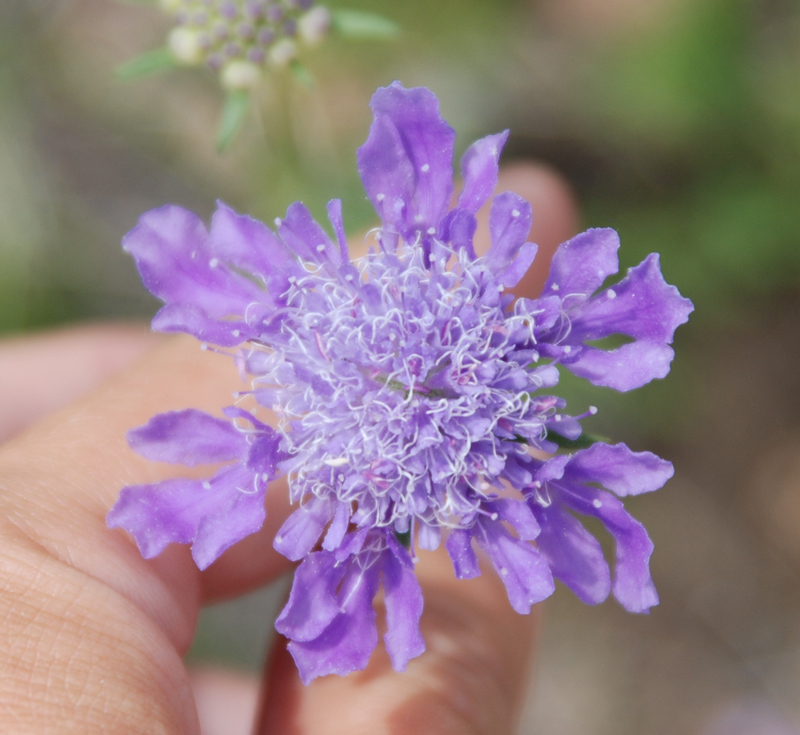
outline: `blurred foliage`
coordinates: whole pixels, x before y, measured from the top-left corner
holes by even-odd
[[[601,54],[591,74],[591,87],[595,92],[590,103],[612,145],[631,145],[651,183],[636,191],[623,184],[623,198],[614,190],[595,189],[588,204],[591,215],[610,217],[623,234],[629,258],[654,250],[665,253],[665,272],[697,301],[700,319],[729,322],[757,315],[752,300],[772,298],[797,287],[800,270],[800,185],[800,88],[800,12],[797,5],[739,0],[715,0],[689,5],[679,19],[648,35]]]

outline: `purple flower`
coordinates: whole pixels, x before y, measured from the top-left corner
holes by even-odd
[[[372,104],[375,120],[357,159],[365,188],[381,220],[372,252],[351,262],[338,199],[327,206],[333,239],[299,202],[273,230],[220,204],[207,231],[196,216],[172,205],[145,214],[123,244],[135,258],[145,285],[166,303],[152,323],[158,330],[188,332],[203,341],[237,349],[236,363],[252,384],[223,420],[192,410],[160,415],[128,436],[133,448],[148,458],[187,464],[228,462],[209,482],[175,480],[124,489],[108,520],[132,533],[146,558],[157,554],[170,542],[189,543],[201,569],[263,523],[265,485],[278,474],[287,474],[295,509],[275,536],[275,549],[299,562],[288,603],[277,621],[304,680],[364,668],[378,640],[372,600],[382,586],[387,613],[385,644],[397,671],[425,649],[418,627],[424,600],[414,572],[415,548],[435,550],[444,538],[457,578],[479,575],[479,547],[505,583],[511,605],[522,614],[552,593],[558,577],[586,602],[599,603],[612,591],[611,573],[596,539],[585,530],[577,516],[598,517],[617,542],[613,595],[629,610],[642,612],[658,602],[648,569],[652,545],[643,527],[627,514],[617,497],[658,489],[672,474],[671,465],[651,454],[603,444],[543,461],[532,450],[552,451],[581,433],[580,418],[564,413],[565,401],[551,394],[561,365],[594,383],[628,391],[668,372],[673,331],[688,318],[692,305],[662,280],[656,256],[651,256],[614,287],[593,294],[617,268],[617,237],[613,230],[590,230],[559,247],[543,297],[517,300],[510,292],[532,263],[537,247],[526,241],[531,222],[531,205],[510,191],[494,196],[490,212],[491,249],[479,259],[472,248],[477,212],[494,193],[505,132],[476,141],[462,157],[463,188],[451,209],[454,131],[440,118],[436,97],[426,89],[405,89],[397,83],[376,92]],[[633,341],[605,352],[590,343],[619,333]],[[278,414],[276,429],[256,418],[266,408]]]

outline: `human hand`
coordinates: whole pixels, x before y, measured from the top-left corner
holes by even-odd
[[[0,346],[0,371],[14,401],[4,397],[0,437],[12,434],[96,381],[95,391],[35,424],[0,449],[0,628],[4,642],[0,668],[0,731],[14,733],[177,733],[192,735],[202,732],[190,677],[181,659],[190,644],[201,605],[214,600],[239,595],[288,571],[291,563],[272,549],[272,538],[288,513],[288,492],[278,481],[267,495],[268,513],[264,528],[229,550],[205,572],[197,571],[186,548],[173,546],[155,560],[143,561],[129,536],[106,528],[105,516],[123,485],[159,481],[175,471],[140,459],[125,446],[125,432],[160,412],[189,406],[216,412],[240,386],[228,360],[200,350],[191,338],[160,338],[111,328],[103,334],[81,332],[17,341],[11,350]],[[511,609],[501,581],[493,574],[456,582],[450,563],[442,552],[421,552],[416,572],[426,600],[421,625],[428,649],[402,673],[394,672],[383,649],[376,650],[366,670],[345,677],[327,676],[304,687],[285,648],[277,644],[268,662],[256,732],[331,735],[338,733],[513,733],[522,702],[539,615],[520,616]],[[499,190],[513,189],[533,204],[534,224],[530,238],[542,246],[533,269],[518,288],[518,295],[534,295],[545,279],[548,260],[556,246],[575,232],[575,215],[569,196],[558,179],[540,168],[515,167],[502,173]],[[146,349],[151,340],[161,344],[109,381],[100,380]],[[206,687],[197,694],[225,704]],[[104,365],[90,355],[109,354]],[[32,368],[47,364],[44,377]]]

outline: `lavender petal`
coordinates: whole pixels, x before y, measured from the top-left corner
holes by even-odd
[[[506,129],[503,133],[487,136],[473,143],[467,150],[461,160],[461,169],[464,182],[464,187],[458,198],[458,206],[474,214],[482,207],[493,193],[498,181],[499,161],[500,155],[510,132]]]
[[[168,333],[180,332],[189,334],[201,341],[225,347],[238,345],[255,334],[244,321],[231,320],[219,321],[211,317],[200,308],[193,305],[183,304],[168,304],[161,308],[152,321],[151,325],[153,330]]]
[[[245,437],[228,422],[194,409],[158,414],[143,426],[128,432],[127,439],[129,446],[140,455],[152,461],[178,463],[190,466],[234,460],[242,455],[246,447]]]
[[[616,562],[613,587],[614,596],[628,611],[641,613],[658,604],[658,596],[650,574],[649,561],[654,547],[643,525],[634,519],[625,509],[621,501],[609,493],[587,486],[582,486],[578,492],[571,488],[561,494],[564,504],[580,513],[598,518],[603,523],[616,541]]]
[[[311,641],[318,638],[340,612],[339,604],[336,598],[336,590],[342,579],[346,570],[346,566],[338,564],[333,554],[323,551],[308,554],[295,572],[288,601],[275,622],[276,631],[295,641]]]
[[[330,501],[326,499],[314,498],[291,514],[278,531],[273,544],[275,549],[292,561],[298,561],[307,555],[314,547],[318,541],[326,524],[331,520],[334,514],[334,510]]]
[[[122,527],[133,535],[143,556],[148,559],[156,556],[170,543],[198,543],[197,553],[193,548],[193,555],[200,568],[204,569],[228,547],[261,527],[265,516],[263,505],[263,491],[247,495],[242,489],[252,491],[253,474],[236,466],[222,469],[209,481],[174,479],[150,485],[128,486],[121,491],[119,499],[106,517],[109,528]]]
[[[570,240],[560,245],[553,257],[548,278],[543,291],[544,296],[554,293],[564,296],[570,294],[588,297],[600,287],[608,276],[617,273],[619,268],[617,253],[619,246],[619,235],[611,228],[594,228],[581,233]]]
[[[529,203],[513,192],[506,192],[495,197],[490,211],[489,224],[491,239],[491,246],[486,256],[489,269],[496,274],[500,274],[511,265],[528,236],[532,220],[532,211]]]
[[[654,491],[660,488],[674,475],[673,465],[650,452],[633,452],[623,443],[612,445],[599,442],[577,453],[570,463],[570,474],[573,479],[586,483],[595,482],[621,496],[633,495]]]
[[[477,556],[471,546],[472,534],[464,529],[457,529],[450,532],[445,544],[453,565],[456,578],[461,579],[470,579],[481,575],[481,571],[478,562]]]
[[[447,211],[452,193],[452,158],[455,132],[440,116],[438,99],[426,88],[406,89],[396,82],[377,91],[371,101],[374,118],[367,141],[358,151],[358,166],[367,193],[382,220],[397,230],[403,237],[413,239],[413,233],[436,227]]]
[[[215,319],[244,314],[248,304],[258,299],[259,291],[255,285],[228,270],[208,246],[208,236],[204,225],[194,214],[176,206],[166,206],[143,214],[137,226],[123,238],[123,248],[133,256],[145,285],[152,293],[167,303],[192,306]]]
[[[248,216],[238,214],[222,202],[218,202],[218,207],[212,218],[207,246],[219,259],[263,280],[268,289],[260,297],[272,303],[288,286],[288,277],[296,271],[295,259],[280,239],[262,223]]]
[[[555,504],[545,508],[533,505],[541,526],[541,532],[537,540],[537,545],[541,553],[546,559],[554,576],[562,581],[586,604],[598,604],[607,598],[611,590],[611,574],[598,540],[588,532],[578,520]]]
[[[643,341],[624,345],[614,350],[604,350],[586,346],[579,352],[574,360],[563,360],[563,365],[574,374],[587,380],[595,385],[612,388],[621,392],[625,392],[638,388],[655,379],[664,378],[669,372],[674,353],[670,346]]]
[[[534,546],[529,543],[513,538],[499,522],[479,521],[481,532],[476,533],[476,538],[480,546],[486,551],[505,586],[512,608],[520,614],[529,614],[532,605],[545,599],[553,593],[555,587],[549,566]]]
[[[296,202],[288,207],[286,217],[281,220],[278,230],[280,237],[290,250],[306,261],[331,264],[335,268],[341,264],[341,250],[336,247],[322,227],[315,221],[306,207],[301,202]]]
[[[294,659],[303,682],[307,684],[315,678],[330,674],[344,675],[365,668],[378,640],[376,617],[372,602],[378,587],[379,568],[375,565],[364,571],[356,564],[351,564],[346,576],[342,583],[342,590],[339,594],[341,611],[317,638],[307,641],[290,641],[288,648]]]
[[[425,644],[419,629],[419,622],[423,609],[423,600],[422,591],[414,572],[413,564],[406,550],[390,538],[389,549],[383,552],[382,568],[387,620],[387,631],[383,638],[395,671],[404,671],[409,661],[424,652]]]

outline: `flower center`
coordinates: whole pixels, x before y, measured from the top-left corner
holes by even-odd
[[[372,525],[405,524],[411,516],[433,523],[457,526],[479,508],[480,500],[499,486],[508,457],[527,452],[519,437],[535,442],[542,438],[553,403],[530,397],[542,384],[536,370],[528,367],[537,359],[531,348],[531,316],[517,316],[507,308],[514,298],[502,295],[484,261],[453,253],[450,265],[425,266],[420,248],[410,247],[394,256],[367,257],[355,262],[361,277],[356,285],[320,270],[308,269],[307,275],[296,279],[287,292],[288,310],[255,377],[254,387],[260,402],[273,406],[281,417],[286,437],[284,449],[293,456],[286,464],[295,501],[309,495],[354,503],[358,514],[369,514]]]

